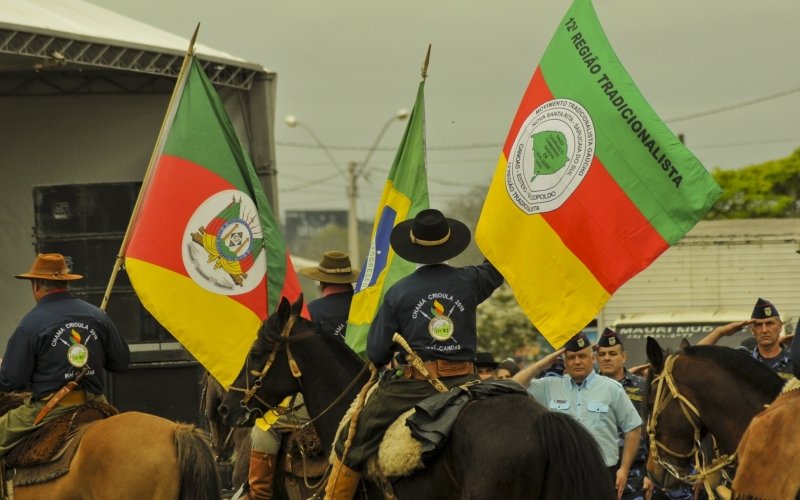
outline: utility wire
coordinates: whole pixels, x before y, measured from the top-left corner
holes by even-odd
[[[664,121],[668,123],[674,123],[682,121],[686,121],[697,118],[709,116],[733,110],[739,109],[760,103],[780,98],[795,93],[800,92],[800,86],[792,89],[769,95],[760,97],[745,101],[725,106],[691,114],[665,119]]]

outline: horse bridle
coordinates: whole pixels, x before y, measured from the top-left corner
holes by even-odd
[[[290,369],[293,376],[299,381],[302,373],[291,352],[290,343],[302,340],[316,333],[316,328],[311,328],[289,339],[291,331],[298,318],[298,315],[291,315],[287,321],[278,337],[274,339],[274,345],[263,367],[260,371],[250,369],[249,364],[250,353],[249,351],[245,363],[246,374],[256,377],[251,387],[249,383],[249,376],[245,377],[246,388],[236,387],[232,385],[227,388],[228,391],[244,393],[240,404],[248,413],[254,411],[248,405],[253,398],[270,410],[278,414],[286,413],[287,409],[270,405],[256,394],[263,384],[263,380],[274,363],[276,359],[278,351],[284,348],[287,354]]]
[[[710,466],[706,466],[706,461],[702,452],[701,433],[702,420],[699,412],[693,403],[681,394],[675,382],[672,370],[678,354],[671,354],[665,361],[663,370],[652,379],[651,385],[656,382],[656,394],[652,410],[647,423],[647,431],[650,442],[650,457],[671,475],[680,481],[691,484],[702,480],[707,491],[710,491],[709,476],[721,470],[725,473],[724,468],[736,461],[736,452],[726,456],[720,454],[714,441],[715,457],[712,461]],[[656,433],[657,419],[667,405],[672,400],[677,400],[683,414],[693,429],[693,446],[689,452],[683,453],[673,450],[663,443],[656,440]],[[659,449],[676,458],[686,458],[693,457],[696,474],[682,474],[676,466],[665,460],[659,455]]]
[[[269,410],[279,415],[293,412],[295,408],[286,408],[270,405],[256,394],[269,370],[274,363],[278,353],[281,348],[285,349],[292,374],[302,388],[301,379],[302,373],[290,350],[290,344],[299,342],[317,334],[317,329],[312,327],[301,333],[290,336],[291,331],[300,316],[292,315],[284,326],[279,336],[270,336],[275,344],[270,353],[262,370],[258,371],[249,369],[249,351],[245,364],[246,373],[258,377],[253,381],[253,386],[249,388],[249,377],[244,377],[247,387],[243,388],[229,386],[226,390],[245,393],[240,404],[248,413],[254,411],[247,405],[254,398]],[[301,429],[312,424],[340,402],[367,369],[371,367],[371,363],[367,361],[356,376],[338,397],[316,416],[296,428]]]

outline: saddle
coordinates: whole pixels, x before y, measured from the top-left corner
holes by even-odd
[[[289,500],[301,500],[308,497],[307,493],[309,489],[319,483],[326,473],[328,466],[328,461],[324,453],[322,442],[313,426],[310,425],[302,429],[291,432],[285,439],[282,448],[282,459],[284,474],[284,483]]]
[[[386,481],[410,475],[421,469],[438,454],[446,443],[453,426],[464,407],[470,402],[500,395],[514,394],[527,396],[527,392],[517,382],[488,380],[475,382],[452,388],[448,392],[431,395],[401,415],[387,429],[380,444],[377,455],[369,458],[365,466],[365,475],[385,486]],[[347,432],[346,428],[355,405],[355,400],[342,420],[338,432]],[[377,387],[376,385],[368,392],[367,399]]]
[[[13,476],[15,486],[25,486],[50,481],[66,474],[69,470],[69,466],[82,436],[92,423],[119,413],[116,409],[107,403],[99,402],[91,402],[79,407],[73,412],[59,416],[32,432],[7,455],[4,460],[7,475]]]

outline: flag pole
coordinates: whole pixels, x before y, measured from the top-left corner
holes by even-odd
[[[158,137],[146,170],[142,185],[139,192],[119,250],[99,309],[106,310],[110,295],[118,273],[122,266],[132,230],[138,215],[141,201],[148,188],[155,169],[155,165],[163,150],[167,132],[173,122],[181,95],[186,82],[191,61],[195,53],[194,47],[200,26],[199,22],[192,36],[177,79]]]
[[[429,63],[431,50],[431,44],[429,44],[423,65],[422,66],[421,72],[421,76],[423,80],[426,80],[427,76],[427,71]]]

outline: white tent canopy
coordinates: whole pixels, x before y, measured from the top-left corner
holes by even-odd
[[[35,253],[36,230],[33,197],[33,186],[142,181],[189,40],[158,29],[80,0],[0,0],[0,150],[3,154],[0,164],[0,249],[5,257],[0,260],[0,304],[0,350],[20,318],[33,306],[28,284],[11,277],[28,269]],[[276,212],[275,156],[273,131],[276,75],[261,66],[197,43],[194,47],[207,74],[216,85],[239,136],[248,151]]]

